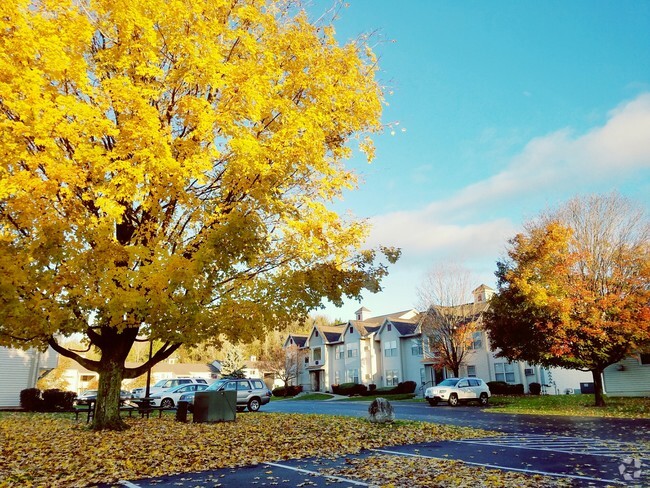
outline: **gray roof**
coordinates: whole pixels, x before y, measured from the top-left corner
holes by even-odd
[[[418,325],[417,323],[391,320],[390,323],[394,325],[398,332],[403,336],[408,335],[412,335],[416,334],[417,329]]]

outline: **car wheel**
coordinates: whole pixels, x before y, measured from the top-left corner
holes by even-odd
[[[173,399],[169,398],[164,398],[161,402],[161,407],[164,408],[172,408],[174,407],[174,403]]]
[[[451,394],[448,401],[448,404],[453,407],[458,406],[459,402],[458,396],[455,394]]]
[[[434,399],[428,399],[428,403],[432,406],[436,406],[438,404],[438,400]]]
[[[488,396],[486,393],[481,393],[480,397],[479,398],[479,404],[482,406],[487,406],[489,401]]]
[[[249,411],[254,412],[258,411],[261,405],[260,402],[261,401],[257,398],[253,398],[249,401],[247,406]]]

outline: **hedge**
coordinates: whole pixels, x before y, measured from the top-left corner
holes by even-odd
[[[73,410],[74,402],[76,398],[76,393],[69,391],[64,391],[57,389],[50,389],[42,391],[37,388],[24,389],[20,393],[20,403],[22,408],[27,411],[43,411],[47,412],[64,411]]]
[[[531,395],[540,395],[541,391],[541,384],[536,382],[532,382],[528,385],[529,387],[529,391]]]
[[[486,383],[487,384],[492,394],[503,395],[524,395],[524,387],[522,383],[516,384],[510,384],[500,381],[491,381]]]
[[[303,387],[300,385],[290,385],[285,387],[279,387],[272,390],[273,395],[279,397],[294,396],[303,391]]]

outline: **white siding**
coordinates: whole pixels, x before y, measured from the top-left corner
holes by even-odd
[[[35,387],[38,376],[38,359],[39,353],[35,350],[24,351],[15,349],[0,347],[0,370],[2,373],[0,376],[0,407],[16,407],[20,406],[20,393],[23,389]]]
[[[604,387],[607,394],[613,396],[639,396],[650,397],[650,365],[642,365],[639,360],[639,356],[632,356],[620,362],[605,369],[603,375],[604,383]]]

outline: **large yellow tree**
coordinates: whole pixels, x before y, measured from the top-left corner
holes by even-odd
[[[365,223],[332,212],[328,203],[356,184],[355,176],[343,163],[356,145],[373,157],[368,134],[380,130],[381,90],[376,81],[376,59],[361,42],[338,45],[331,27],[314,25],[291,2],[263,0],[3,0],[0,11],[0,343],[22,347],[51,345],[60,353],[101,374],[93,428],[123,429],[117,406],[122,378],[134,378],[173,353],[183,343],[192,344],[222,334],[231,340],[250,340],[319,306],[323,297],[338,302],[345,296],[358,296],[364,288],[376,292],[387,265],[373,251],[358,252],[366,233]],[[144,336],[161,344],[150,361],[136,369],[125,369],[124,362],[136,338]],[[99,361],[87,359],[59,345],[55,337],[81,333],[101,354]],[[399,252],[381,248],[388,261],[396,260]]]

